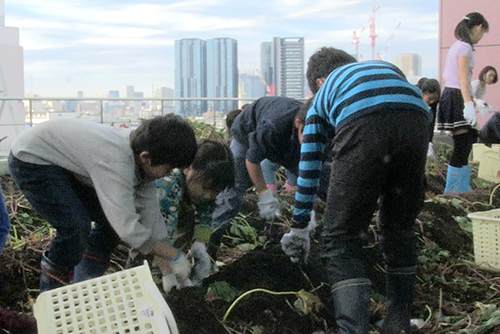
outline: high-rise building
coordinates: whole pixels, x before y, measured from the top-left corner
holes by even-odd
[[[111,90],[110,92],[109,90],[108,96],[109,98],[118,99],[119,97],[119,91],[117,90]]]
[[[421,56],[417,54],[405,53],[403,54],[399,54],[395,56],[392,61],[396,66],[398,66],[408,79],[417,77],[421,76]]]
[[[124,103],[120,101],[116,101],[112,100],[110,101],[104,101],[104,111],[106,115],[110,114],[111,113],[118,113],[118,109],[121,112],[124,108]],[[108,94],[107,95],[108,98],[113,99],[119,99],[119,91],[117,90],[110,90]]]
[[[215,38],[207,41],[207,64],[206,68],[207,72],[207,98],[238,98],[238,92],[237,40],[229,38]],[[214,111],[220,111],[224,113],[237,108],[238,101],[209,101],[208,108]]]
[[[303,73],[304,75],[304,38],[298,38],[294,37],[288,38],[284,38],[274,37],[273,42],[275,67],[276,89],[277,96],[285,96],[299,99],[303,98],[304,86]]]
[[[5,6],[4,4],[4,0],[1,0],[0,3],[0,26],[4,26],[5,22],[4,24],[4,14],[5,16],[4,11]]]
[[[206,41],[199,39],[183,39],[175,41],[175,98],[206,98],[207,94],[206,77],[207,77],[206,66]],[[201,116],[207,109],[207,103],[204,101],[176,101],[175,107],[176,113],[185,117],[196,116]]]
[[[19,40],[19,29],[14,27],[6,27],[5,24],[4,0],[0,0],[0,96],[5,97],[13,97],[17,98],[24,97],[24,58],[23,49],[20,45]],[[25,128],[25,111],[22,101],[0,101],[0,140],[0,151],[8,151],[12,142],[18,134],[22,132]]]
[[[261,44],[261,73],[266,81],[266,91],[267,95],[285,96],[298,99],[302,99],[304,95],[304,38],[300,37],[289,37],[285,38],[275,37],[269,46],[266,42]]]
[[[270,88],[272,84],[274,89],[273,66],[273,60],[274,58],[272,52],[272,42],[262,42],[260,49],[260,70],[261,78],[264,83],[262,90],[262,95],[270,95]]]
[[[133,98],[134,96],[135,89],[134,86],[126,86],[126,98]]]
[[[255,75],[241,74],[239,77],[239,99],[249,99],[245,103],[249,103],[253,100],[257,99],[263,96],[263,92],[262,90],[263,84],[259,76]]]
[[[161,88],[157,88],[155,94],[155,98],[160,99],[173,99],[174,97],[174,89],[167,87],[159,87]],[[171,113],[175,113],[174,106],[174,102],[171,100],[166,100],[168,101],[163,101],[163,104],[161,102],[157,102],[154,106],[157,110],[161,110],[163,105],[163,114]]]

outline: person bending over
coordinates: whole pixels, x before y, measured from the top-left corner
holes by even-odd
[[[187,168],[192,164],[197,150],[196,138],[192,127],[180,117],[170,114],[143,121],[136,130],[120,129],[78,119],[51,120],[26,130],[13,142],[9,157],[9,167],[11,175],[36,212],[56,229],[57,233],[41,260],[40,292],[44,292],[72,281],[78,282],[104,274],[109,265],[110,255],[121,240],[144,254],[151,253],[158,257],[157,261],[165,264],[180,277],[187,278],[191,267],[182,251],[172,246],[168,241],[168,230],[161,215],[156,190],[155,180],[168,175],[173,168]]]

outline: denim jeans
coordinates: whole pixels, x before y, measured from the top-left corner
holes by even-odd
[[[78,264],[82,258],[83,253],[87,250],[94,254],[110,255],[120,240],[106,218],[94,188],[83,184],[77,180],[72,173],[60,167],[52,165],[42,165],[27,163],[16,158],[11,154],[9,158],[9,167],[11,175],[25,196],[39,216],[46,220],[57,230],[57,234],[52,241],[47,255],[48,259],[61,268],[72,268]],[[91,222],[95,222],[93,228]]]
[[[266,159],[261,162],[261,166],[265,181],[267,185],[277,185],[276,174],[280,167],[280,164],[272,162]],[[287,169],[285,169],[285,173],[287,180],[287,184],[291,186],[297,186],[297,176]]]
[[[379,203],[379,224],[381,245],[387,267],[395,268],[408,267],[417,265],[416,241],[413,234],[413,229],[416,217],[421,209],[425,195],[424,176],[428,138],[428,125],[426,116],[417,113],[388,111],[365,116],[353,121],[341,128],[334,138],[333,157],[323,232],[324,244],[322,257],[325,263],[331,284],[355,278],[366,278],[366,256],[363,250],[367,230]]]
[[[1,184],[0,185],[0,251],[2,250],[5,244],[8,235],[10,231],[10,222],[9,217],[3,196]]]
[[[233,138],[230,146],[235,162],[235,187],[225,190],[218,195],[216,201],[216,207],[213,213],[213,219],[212,228],[215,229],[231,221],[240,211],[244,196],[248,188],[252,186],[253,184],[246,167],[246,153],[248,149],[248,145],[241,143]],[[321,174],[320,186],[317,193],[318,197],[325,201],[328,187],[331,164],[324,162]],[[267,173],[263,170],[265,178]],[[296,178],[290,171],[290,174]]]
[[[216,203],[216,207],[213,213],[213,219],[212,228],[217,228],[231,221],[240,211],[244,195],[249,187],[251,187],[253,183],[248,173],[246,166],[246,154],[249,146],[238,141],[233,138],[230,145],[235,164],[235,187],[226,189],[217,196]]]

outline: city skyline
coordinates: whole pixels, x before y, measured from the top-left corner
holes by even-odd
[[[111,90],[119,90],[122,97],[126,86],[133,86],[147,97],[152,96],[158,87],[174,87],[174,40],[197,37],[206,40],[225,37],[235,39],[238,44],[238,69],[240,74],[256,74],[260,67],[260,44],[278,37],[302,36],[305,41],[305,62],[321,46],[333,46],[354,54],[355,46],[351,41],[355,29],[360,35],[359,51],[368,60],[371,54],[368,24],[373,4],[373,0],[324,0],[312,5],[303,0],[277,0],[242,3],[223,0],[197,0],[180,2],[152,0],[145,3],[133,0],[100,2],[94,0],[63,2],[48,0],[41,2],[33,0],[5,0],[5,26],[20,28],[20,45],[24,48],[25,80],[25,94],[30,95],[72,97],[80,90],[87,96],[103,97]],[[438,63],[438,0],[413,1],[377,0],[376,7],[380,6],[376,13],[377,51],[384,49],[385,60],[391,60],[397,53],[419,53],[422,58],[422,75],[436,78]]]

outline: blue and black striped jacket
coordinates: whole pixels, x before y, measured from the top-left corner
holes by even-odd
[[[375,112],[388,112],[413,111],[429,115],[430,110],[423,101],[419,88],[408,83],[403,73],[395,66],[389,63],[380,61],[368,61],[352,63],[342,66],[331,72],[323,85],[317,93],[307,114],[306,125],[304,129],[304,139],[301,149],[301,155],[299,169],[298,188],[294,212],[294,226],[300,228],[307,226],[315,197],[322,165],[327,132],[329,128],[333,128],[336,133],[344,126],[356,119]]]

